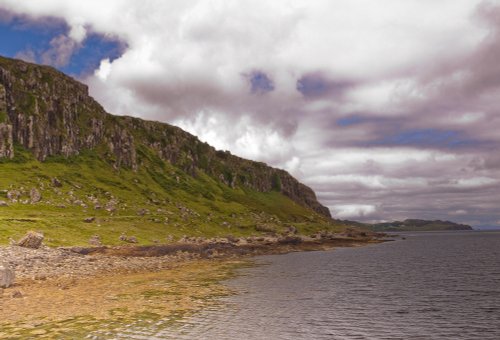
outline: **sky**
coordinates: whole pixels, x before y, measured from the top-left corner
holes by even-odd
[[[285,169],[315,190],[320,202],[329,207],[335,218],[374,222],[415,218],[451,220],[476,226],[500,227],[500,0],[315,0],[241,0],[237,1],[207,0],[110,0],[104,1],[30,0],[0,0],[0,54],[56,67],[89,85],[90,92],[110,113],[166,122],[179,126],[219,149]]]

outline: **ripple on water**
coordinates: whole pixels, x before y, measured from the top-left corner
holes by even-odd
[[[324,252],[293,253],[279,256],[267,256],[259,258],[265,265],[242,269],[243,275],[226,283],[240,294],[222,298],[219,305],[208,308],[196,315],[178,321],[172,326],[130,330],[127,336],[134,339],[284,339],[496,339],[500,339],[500,232],[452,232],[448,233],[411,233],[406,240],[359,248],[347,248]]]

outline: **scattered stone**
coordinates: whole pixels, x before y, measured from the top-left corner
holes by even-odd
[[[107,202],[105,206],[105,210],[109,212],[113,212],[116,211],[116,202],[114,201],[110,201],[108,202]]]
[[[52,185],[55,187],[62,187],[62,183],[56,178],[52,178]]]
[[[268,225],[262,224],[258,224],[255,228],[256,231],[263,232],[272,233],[276,232],[276,229],[273,227]]]
[[[11,295],[12,298],[23,298],[23,296],[22,292],[18,290],[14,290]]]
[[[149,214],[149,210],[147,209],[143,209],[145,208],[141,209],[137,212],[137,215],[142,216],[147,215],[145,214]]]
[[[126,236],[125,234],[121,234],[119,238],[120,240],[129,243],[138,243],[138,241],[136,237],[134,236]]]
[[[236,243],[240,240],[239,239],[232,235],[227,235],[226,238],[230,243]]]
[[[138,241],[136,237],[132,236],[128,237],[127,236],[126,242],[131,243],[138,243]]]
[[[43,233],[39,233],[34,231],[30,231],[16,244],[19,246],[27,248],[38,249],[42,244],[44,237]]]
[[[13,284],[15,277],[14,271],[8,267],[4,265],[0,265],[0,288],[7,288],[11,286]]]
[[[89,218],[85,218],[84,221],[86,223],[91,223],[95,221],[95,217],[87,217]]]
[[[35,188],[32,188],[30,192],[30,197],[31,203],[36,203],[40,201],[41,201],[42,197],[40,192]]]
[[[89,244],[93,246],[100,246],[102,245],[101,240],[99,235],[93,235],[89,240]]]
[[[7,198],[11,201],[17,201],[21,195],[19,191],[15,190],[11,190],[7,192]]]
[[[278,243],[283,244],[298,244],[302,243],[302,238],[297,236],[285,236],[278,239]]]

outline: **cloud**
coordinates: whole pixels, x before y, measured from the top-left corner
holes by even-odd
[[[61,34],[54,38],[50,42],[50,48],[43,52],[40,59],[43,64],[51,65],[58,67],[66,66],[69,62],[73,54],[79,47],[79,43],[68,36]]]
[[[27,62],[35,63],[37,59],[36,54],[36,52],[31,49],[25,49],[25,50],[18,52],[14,57],[18,59],[20,59]]]
[[[340,218],[359,217],[359,216],[364,217],[370,215],[376,211],[376,207],[373,205],[337,205],[333,207],[335,215]]]
[[[54,37],[46,54],[47,61],[57,66],[66,63],[90,32],[119,39],[127,46],[119,58],[102,60],[98,69],[86,79],[92,95],[111,112],[170,122],[184,128],[220,149],[287,169],[317,191],[319,197],[337,216],[370,220],[385,220],[411,217],[442,218],[452,215],[460,220],[474,220],[481,224],[493,224],[500,219],[500,213],[493,202],[499,202],[500,158],[495,152],[500,146],[500,111],[497,106],[500,95],[500,7],[497,1],[463,0],[421,1],[382,0],[254,1],[147,1],[119,0],[78,2],[58,0],[28,2],[0,0],[0,8],[36,19],[51,17],[64,18],[69,28],[68,34]]]

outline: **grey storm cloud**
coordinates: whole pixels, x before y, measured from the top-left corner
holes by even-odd
[[[59,0],[31,2],[0,0],[0,19],[15,13],[43,22],[44,18],[57,18],[68,23],[68,33],[54,39],[48,55],[54,64],[68,60],[90,31],[121,40],[126,48],[118,59],[102,61],[100,67],[84,79],[93,95],[111,112],[164,121],[180,126],[220,149],[286,169],[317,192],[319,198],[337,217],[373,221],[409,218],[440,218],[478,225],[500,225],[500,156],[496,155],[500,145],[500,65],[497,60],[500,53],[500,1],[462,0],[425,1],[417,0],[350,0],[200,1],[121,0],[74,2]]]

